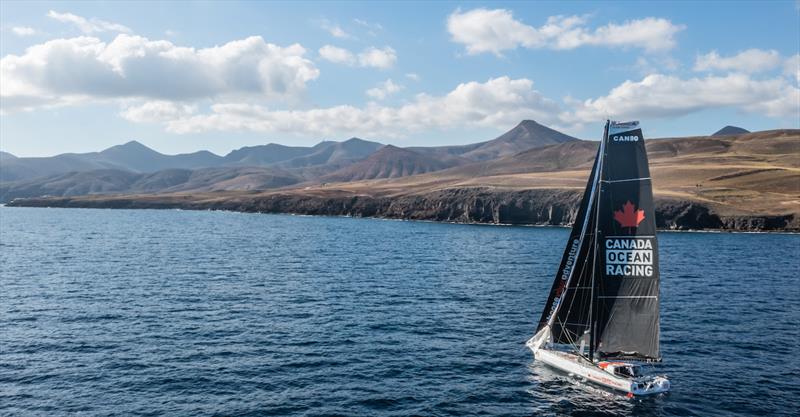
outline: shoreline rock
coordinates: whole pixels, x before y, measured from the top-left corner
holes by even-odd
[[[437,221],[442,222],[523,225],[568,226],[574,222],[580,197],[579,191],[556,189],[541,189],[506,191],[481,188],[455,188],[421,194],[403,195],[394,197],[361,195],[333,195],[329,196],[286,193],[215,195],[211,194],[193,195],[180,194],[146,195],[104,195],[16,199],[6,205],[13,207],[53,207],[76,208],[220,210],[253,213],[274,213]],[[656,198],[656,225],[661,230],[708,230],[754,232],[770,231],[789,232],[800,232],[800,220],[795,214],[773,215],[718,215],[711,207],[697,202]]]

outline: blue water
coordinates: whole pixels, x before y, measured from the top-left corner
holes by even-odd
[[[477,226],[339,218],[180,211],[0,208],[0,414],[7,415],[558,415],[797,415],[800,395],[800,284],[800,236],[768,234],[661,233],[663,370],[672,380],[673,392],[654,398],[630,400],[576,383],[535,362],[523,342],[532,335],[567,236],[567,229]]]

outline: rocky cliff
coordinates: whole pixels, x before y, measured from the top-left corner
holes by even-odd
[[[576,190],[542,189],[506,191],[483,188],[460,188],[443,190],[421,194],[392,197],[384,196],[355,195],[337,192],[329,195],[315,194],[281,193],[233,195],[212,193],[197,195],[178,194],[160,195],[92,196],[52,198],[16,199],[8,206],[41,207],[70,207],[93,208],[222,210],[246,212],[365,217],[471,223],[567,226],[574,222],[580,195]],[[800,220],[793,215],[746,215],[726,216],[717,214],[711,207],[695,202],[656,198],[656,225],[663,230],[789,231],[800,232]]]

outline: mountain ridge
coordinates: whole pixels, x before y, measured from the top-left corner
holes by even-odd
[[[385,145],[365,159],[340,169],[322,177],[321,180],[328,181],[344,182],[357,180],[395,178],[416,175],[441,170],[453,166],[453,162],[446,162],[411,150],[390,145]]]
[[[722,136],[737,135],[741,134],[752,133],[751,132],[743,128],[735,126],[730,125],[726,125],[726,126],[715,132],[710,136]]]
[[[328,141],[273,157],[246,147],[236,162],[251,154],[258,161],[265,156],[278,161],[265,166],[227,165],[199,168],[170,168],[152,172],[136,172],[115,167],[120,163],[135,164],[143,156],[160,158],[138,143],[128,143],[111,151],[132,149],[125,160],[108,151],[103,158],[85,158],[85,154],[61,154],[51,161],[63,169],[77,165],[87,169],[22,180],[0,182],[0,201],[15,205],[61,205],[95,207],[119,207],[123,200],[132,207],[161,207],[162,201],[172,207],[243,210],[312,214],[333,214],[455,221],[522,222],[563,221],[564,217],[543,216],[538,210],[566,210],[583,188],[600,142],[529,134],[546,130],[531,123],[521,123],[510,131],[514,134],[459,147],[405,148],[354,138],[342,142]],[[668,138],[645,141],[657,200],[664,202],[664,214],[675,227],[732,228],[736,230],[792,230],[800,228],[800,129],[781,129],[733,135]],[[3,168],[16,161],[13,156],[1,155]],[[287,150],[286,146],[273,144],[259,150]],[[539,202],[526,201],[524,195],[545,199]]]

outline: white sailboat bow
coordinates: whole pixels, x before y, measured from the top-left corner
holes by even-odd
[[[659,342],[659,284],[658,255],[651,181],[642,132],[638,122],[607,122],[604,133],[568,243],[535,334],[527,343],[537,360],[575,376],[625,393],[629,396],[654,394],[669,391],[670,384],[666,377],[644,374],[642,365],[661,361]]]

